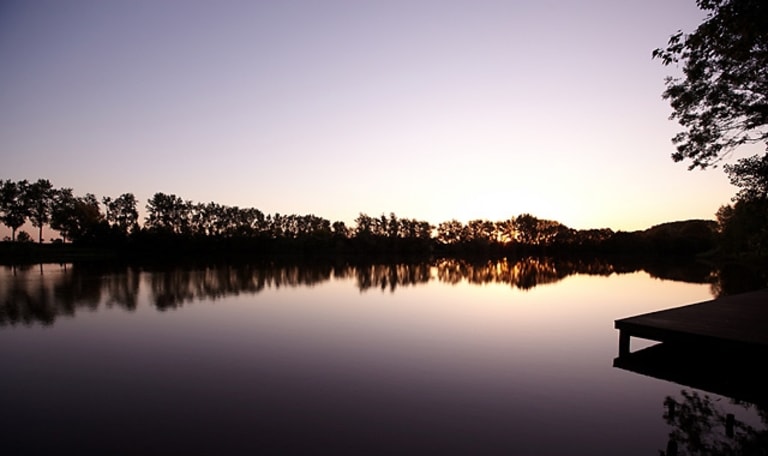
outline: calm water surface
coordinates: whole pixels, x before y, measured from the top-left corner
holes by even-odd
[[[0,454],[165,454],[383,454],[658,455],[676,428],[665,419],[665,400],[699,399],[759,429],[762,425],[754,410],[717,395],[612,367],[619,345],[614,319],[713,298],[712,285],[657,279],[642,271],[563,274],[526,265],[498,263],[477,267],[447,264],[323,268],[222,266],[201,268],[89,268],[77,265],[50,265],[0,269],[0,405]],[[706,438],[722,441],[722,429],[714,429]]]

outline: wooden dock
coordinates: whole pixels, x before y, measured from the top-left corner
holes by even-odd
[[[619,357],[630,354],[630,337],[636,337],[670,344],[722,351],[761,353],[768,353],[768,288],[758,291],[728,296],[676,308],[615,320],[615,328],[619,330]]]

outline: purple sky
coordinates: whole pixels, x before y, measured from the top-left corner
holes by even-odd
[[[349,223],[361,212],[374,216],[386,213],[438,223],[452,218],[501,220],[526,212],[577,228],[641,229],[667,221],[710,217],[736,193],[720,169],[693,172],[671,160],[671,137],[679,127],[667,118],[672,110],[661,97],[664,77],[677,71],[651,59],[651,52],[678,29],[691,30],[704,18],[693,0],[595,1],[170,1],[66,1],[3,1],[0,8],[0,179],[49,179],[57,187],[72,187],[76,194],[93,193],[100,197],[133,192],[143,205],[154,192],[173,193],[188,200],[258,208],[267,213],[312,214]]]

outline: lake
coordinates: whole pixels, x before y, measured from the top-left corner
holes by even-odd
[[[737,445],[718,422],[711,430],[702,425],[713,416],[735,415],[741,433],[766,431],[755,407],[716,394],[613,367],[618,351],[618,334],[612,323],[619,318],[705,300],[722,291],[717,272],[703,267],[662,267],[663,273],[596,262],[568,262],[529,258],[518,261],[473,263],[449,260],[413,264],[298,266],[292,265],[122,266],[55,264],[0,268],[0,453],[10,455],[43,454],[109,455],[278,454],[656,455],[666,450],[670,438],[695,435],[706,440],[703,449]],[[644,345],[633,339],[633,350]]]

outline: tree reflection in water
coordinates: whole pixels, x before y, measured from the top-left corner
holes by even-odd
[[[733,410],[727,411],[719,402],[708,395],[683,389],[680,393],[680,398],[667,397],[664,401],[665,412],[663,418],[673,429],[670,433],[666,451],[659,452],[665,456],[684,455],[710,456],[741,455],[768,455],[768,408],[734,400],[729,404]],[[747,415],[751,411],[756,412],[761,422],[760,425],[753,426],[739,419],[739,415]]]
[[[40,275],[29,265],[16,267],[14,266],[5,268],[9,276],[4,280],[0,280],[0,325],[17,324],[28,324],[38,323],[44,325],[50,325],[54,323],[56,316],[67,313],[65,307],[57,303],[53,296],[54,289],[50,283],[41,279],[28,281],[27,276],[33,276]]]
[[[446,259],[424,262],[381,264],[223,264],[199,266],[183,266],[145,267],[134,265],[93,264],[53,265],[40,266],[39,273],[35,266],[19,267],[5,267],[0,276],[0,326],[41,324],[50,325],[60,316],[73,316],[78,309],[96,309],[101,305],[133,311],[137,308],[142,280],[148,286],[151,301],[158,310],[169,310],[197,300],[212,300],[243,294],[257,294],[266,288],[312,286],[334,279],[353,279],[361,291],[376,290],[394,292],[397,288],[425,284],[432,280],[453,284],[464,281],[474,284],[500,283],[522,290],[553,283],[573,274],[601,275],[605,276],[646,270],[651,276],[698,283],[712,283],[713,289],[724,293],[725,284],[715,282],[721,275],[710,266],[699,264],[669,265],[598,259],[589,260],[540,257],[526,257],[512,260],[477,261]]]
[[[355,277],[357,286],[362,292],[372,288],[378,288],[383,291],[388,289],[393,293],[398,286],[410,286],[428,283],[432,277],[432,265],[428,263],[415,263],[411,264],[386,264],[351,266],[348,270],[350,275]]]

